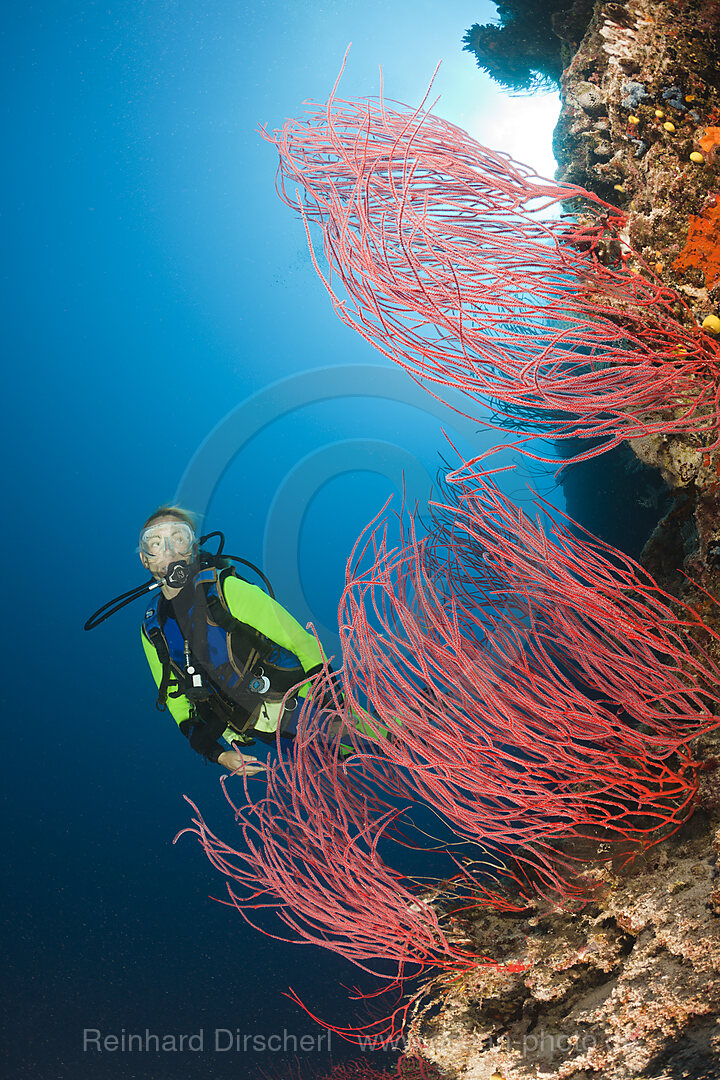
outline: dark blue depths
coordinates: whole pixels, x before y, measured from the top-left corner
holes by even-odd
[[[291,985],[316,1013],[342,1024],[354,1016],[339,985],[362,982],[356,971],[328,952],[282,944],[248,929],[237,914],[207,898],[223,894],[224,884],[192,839],[170,843],[191,816],[181,794],[192,796],[220,836],[232,838],[232,818],[218,786],[219,771],[193,755],[167,716],[158,715],[138,636],[143,601],[85,635],[82,622],[100,603],[143,579],[135,548],[139,523],[160,502],[171,498],[199,447],[237,404],[279,381],[314,370],[371,364],[387,379],[392,366],[337,320],[310,264],[302,228],[274,194],[275,154],[256,134],[259,123],[278,126],[307,99],[327,96],[348,41],[354,41],[343,91],[348,97],[376,93],[380,62],[391,97],[419,101],[438,59],[443,58],[440,112],[460,125],[505,106],[460,48],[463,29],[493,13],[484,3],[256,3],[39,2],[16,6],[5,22],[5,279],[2,294],[7,382],[2,426],[6,522],[2,671],[5,766],[2,821],[6,828],[2,1072],[14,1078],[250,1077],[294,1047],[291,1036],[318,1038],[322,1032],[281,994]],[[395,490],[397,470],[433,477],[442,443],[439,419],[412,388],[380,398],[316,399],[302,409],[283,408],[215,475],[208,475],[208,528],[225,528],[229,550],[265,564],[271,545],[278,597],[333,633],[347,554],[356,535]],[[122,1034],[132,1034],[204,1036],[203,1050],[123,1051]],[[316,481],[299,510],[286,480],[302,461],[313,471]],[[487,444],[448,419],[442,424],[468,456]],[[214,1049],[215,1028],[243,1036],[231,1050]],[[118,1050],[98,1050],[94,1032],[119,1039]],[[297,1056],[327,1062],[327,1044]]]

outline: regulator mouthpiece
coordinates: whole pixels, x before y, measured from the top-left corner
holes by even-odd
[[[169,587],[175,589],[179,589],[185,586],[192,576],[192,566],[185,561],[179,560],[169,564],[165,573],[164,584]]]

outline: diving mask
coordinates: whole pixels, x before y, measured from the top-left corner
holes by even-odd
[[[177,520],[168,520],[149,525],[141,534],[139,544],[139,552],[143,554],[150,560],[160,559],[168,555],[175,557],[186,557],[192,555],[196,540],[194,531],[190,525],[185,522]]]

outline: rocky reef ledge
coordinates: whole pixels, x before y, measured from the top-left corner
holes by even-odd
[[[673,837],[637,858],[629,870],[595,870],[599,899],[573,915],[540,904],[529,916],[470,914],[457,925],[457,930],[498,961],[498,967],[478,968],[456,980],[438,980],[420,1006],[410,1031],[411,1045],[442,1069],[442,1075],[470,1080],[652,1080],[717,1080],[720,1073],[720,773],[714,754],[720,751],[720,738],[712,736],[701,749],[708,767],[702,771],[698,806],[691,820]]]

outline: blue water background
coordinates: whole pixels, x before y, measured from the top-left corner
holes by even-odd
[[[416,496],[438,467],[442,423],[464,453],[488,444],[440,419],[414,388],[394,390],[395,368],[337,319],[310,262],[301,224],[275,195],[276,152],[256,134],[260,123],[276,128],[308,99],[325,100],[349,41],[354,43],[340,92],[349,98],[377,93],[380,63],[388,96],[417,104],[440,58],[438,112],[462,126],[508,107],[460,47],[464,29],[495,14],[487,2],[198,3],[54,2],[19,4],[5,14],[4,349],[7,374],[3,428],[6,534],[3,671],[6,861],[3,1074],[14,1078],[249,1077],[281,1055],[211,1051],[215,1027],[260,1036],[321,1033],[282,993],[291,984],[318,1014],[342,1024],[354,1016],[339,983],[355,984],[355,971],[328,952],[279,944],[248,930],[237,915],[206,898],[224,886],[194,841],[170,842],[190,819],[183,792],[195,799],[223,837],[232,838],[232,823],[218,786],[219,770],[203,764],[153,706],[154,694],[138,639],[142,602],[87,635],[81,625],[95,606],[143,579],[135,551],[139,524],[157,504],[173,497],[203,444],[228,429],[238,453],[205,477],[206,527],[226,529],[229,550],[271,566],[278,598],[334,633],[345,560],[354,539],[397,486],[391,478],[406,468]],[[341,381],[362,365],[375,365],[386,397],[318,398],[302,409],[283,408],[249,441],[231,424],[232,410],[277,384],[320,368],[339,368]],[[206,1034],[203,1053],[83,1053],[82,1030]],[[525,473],[506,480],[508,489],[524,498]],[[303,461],[302,496],[291,481]]]

